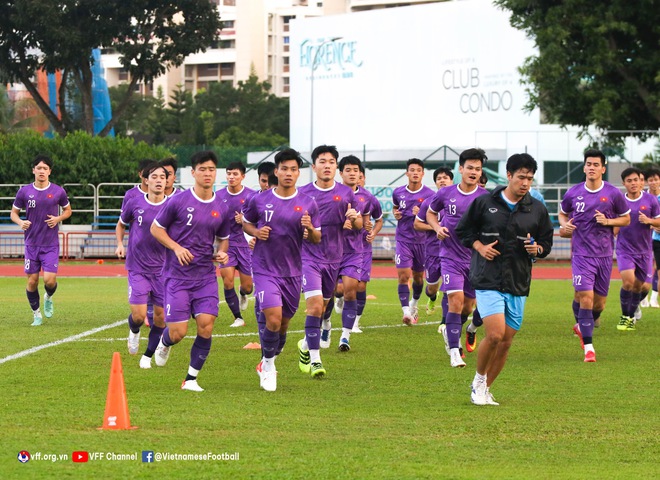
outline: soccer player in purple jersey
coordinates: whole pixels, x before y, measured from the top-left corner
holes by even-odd
[[[398,278],[398,294],[403,313],[403,324],[410,325],[417,323],[418,309],[417,305],[424,286],[424,267],[426,240],[425,232],[414,231],[414,220],[423,201],[434,194],[432,189],[422,184],[424,173],[424,161],[413,157],[406,162],[406,175],[408,179],[408,184],[397,188],[393,191],[393,213],[397,223],[395,234],[396,245],[395,256],[395,262]],[[412,276],[413,291],[412,300],[410,300],[410,290],[408,282]]]
[[[592,340],[594,324],[604,309],[609,288],[613,261],[614,227],[623,227],[630,224],[630,210],[623,195],[618,188],[603,180],[606,169],[605,155],[600,150],[587,150],[584,154],[584,170],[586,181],[570,188],[566,193],[561,203],[561,209],[559,213],[560,233],[561,237],[572,237],[572,254],[571,263],[575,295],[572,306],[576,321],[573,330],[579,338],[584,351],[584,362],[596,362],[596,357]]]
[[[448,296],[448,312],[446,316],[446,327],[442,331],[451,366],[461,368],[466,366],[460,351],[460,339],[462,331],[462,325],[473,311],[475,304],[475,292],[469,279],[471,250],[465,246],[455,232],[456,226],[474,200],[480,196],[489,192],[478,184],[482,174],[483,163],[487,160],[484,150],[474,148],[463,151],[459,156],[459,172],[461,176],[461,183],[443,188],[435,193],[426,215],[426,221],[435,231],[440,242],[440,250],[442,277],[442,291]],[[443,222],[439,222],[439,213]]]
[[[382,208],[378,199],[365,188],[365,170],[363,165],[360,165],[360,173],[358,177],[358,187],[357,194],[366,195],[369,199],[369,205],[370,215],[367,217],[363,217],[363,229],[361,233],[363,251],[361,272],[359,278],[356,295],[357,303],[357,314],[352,333],[363,333],[359,327],[359,323],[365,309],[367,293],[366,294],[367,284],[370,280],[373,254],[372,243],[383,226],[383,215]]]
[[[259,314],[259,334],[262,347],[262,359],[257,366],[256,370],[260,378],[260,387],[267,391],[275,391],[277,387],[277,372],[274,359],[283,349],[290,320],[295,314],[299,305],[302,280],[302,260],[303,236],[307,237],[306,242],[317,243],[321,241],[319,212],[315,201],[295,187],[300,174],[300,168],[303,163],[299,153],[291,148],[276,153],[275,160],[278,185],[274,188],[252,196],[243,208],[243,228],[246,233],[257,238],[252,259],[252,264],[256,294],[261,310]]]
[[[275,163],[268,161],[264,161],[259,164],[257,168],[258,178],[260,189],[260,191],[264,191],[270,189],[271,187],[269,184],[269,177],[274,175]]]
[[[148,166],[157,163],[154,159],[144,159],[139,162],[138,167],[138,176],[140,180],[140,184],[136,185],[128,190],[125,194],[122,203],[122,211],[126,202],[135,197],[141,197],[148,193],[147,179],[143,178],[142,175],[143,170]]]
[[[439,252],[440,248],[439,241],[435,232],[431,226],[426,221],[426,216],[431,200],[435,197],[428,197],[422,204],[414,220],[414,229],[420,231],[424,231],[427,236],[425,264],[426,290],[426,294],[429,299],[427,303],[427,314],[430,315],[435,312],[435,305],[441,277],[441,269]],[[440,167],[434,171],[434,182],[439,190],[445,187],[453,184],[453,173],[450,168]],[[446,314],[443,308],[443,320]]]
[[[660,304],[658,301],[658,268],[660,265],[660,228],[653,227],[653,237],[652,235],[653,255],[655,260],[655,264],[652,283],[652,289],[649,297],[644,299],[639,305],[644,308],[649,307],[656,308],[660,308]],[[645,173],[645,178],[648,185],[648,193],[654,196],[660,200],[660,171],[656,168],[650,168]]]
[[[11,220],[24,231],[25,256],[24,270],[27,275],[26,295],[33,313],[33,326],[41,326],[43,321],[40,310],[39,273],[43,269],[45,293],[44,298],[44,315],[49,319],[55,311],[52,298],[57,288],[57,276],[59,257],[59,223],[69,218],[72,212],[68,198],[63,188],[49,181],[54,162],[46,155],[37,155],[32,161],[32,171],[34,175],[34,182],[19,189],[15,198],[10,215]],[[20,218],[21,210],[25,210],[26,220]]]
[[[169,197],[176,194],[182,192],[174,187],[174,185],[177,177],[176,176],[178,165],[178,163],[176,159],[172,157],[167,157],[169,158],[164,159],[159,162],[166,170],[168,172],[168,176],[166,182],[164,192],[165,196]]]
[[[137,354],[139,349],[140,330],[146,319],[148,302],[153,305],[153,314],[147,347],[139,362],[140,368],[147,369],[151,368],[151,360],[156,349],[165,326],[163,304],[164,306],[163,284],[161,280],[161,271],[165,259],[166,249],[150,233],[151,224],[162,208],[167,198],[164,193],[169,171],[161,164],[155,162],[143,170],[142,175],[147,181],[148,193],[141,197],[135,197],[126,202],[115,230],[117,245],[115,253],[120,258],[126,258],[126,269],[128,273],[128,297],[131,312],[128,317],[129,334],[128,339],[128,350],[131,355]],[[130,232],[127,249],[123,247],[123,240],[126,230],[130,225]]]
[[[337,283],[336,290],[342,293],[344,302],[341,312],[342,318],[342,333],[338,347],[340,351],[350,351],[350,334],[353,330],[357,321],[358,301],[357,294],[359,282],[362,277],[363,259],[363,230],[354,230],[350,219],[346,219],[344,224],[343,241],[343,254],[339,271],[341,283]],[[342,158],[339,164],[340,175],[342,179],[342,183],[350,188],[354,193],[354,202],[353,206],[362,216],[363,226],[368,222],[371,214],[371,198],[367,191],[357,186],[362,162],[352,154]],[[330,329],[330,321],[325,319],[328,331]],[[329,307],[332,298],[328,302]]]
[[[303,242],[303,289],[306,301],[307,313],[305,324],[305,337],[298,342],[299,358],[299,368],[304,373],[310,373],[312,377],[322,377],[326,372],[320,359],[320,347],[327,348],[330,342],[330,327],[326,324],[321,327],[323,313],[333,295],[343,255],[343,239],[346,226],[345,221],[349,220],[353,229],[360,230],[363,226],[362,216],[352,205],[356,204],[354,193],[350,188],[335,181],[338,153],[334,146],[322,145],[315,148],[312,153],[313,164],[312,168],[315,174],[316,180],[300,188],[301,192],[313,198],[317,203],[323,235],[320,243]],[[351,329],[357,309],[356,304],[352,314]],[[342,328],[342,337],[347,333]]]
[[[243,185],[246,169],[242,162],[232,162],[226,168],[227,187],[221,190],[217,194],[226,205],[233,218],[231,224],[228,255],[230,259],[220,270],[223,281],[225,299],[235,321],[229,327],[241,327],[245,325],[241,312],[248,308],[248,295],[252,293],[253,289],[250,246],[242,228],[242,208],[249,198],[254,195],[255,191]],[[236,293],[234,284],[236,269],[239,273],[240,285],[239,289],[240,301]]]
[[[626,191],[625,198],[629,208],[631,220],[630,225],[619,228],[616,245],[617,262],[622,281],[620,299],[622,314],[617,329],[622,331],[635,330],[635,319],[633,318],[641,300],[648,292],[653,273],[652,227],[660,227],[660,205],[656,197],[642,190],[643,183],[641,170],[631,166],[622,171],[621,176]]]
[[[529,154],[514,154],[506,162],[508,186],[495,188],[492,193],[482,195],[475,199],[456,227],[455,232],[465,246],[471,247],[471,258],[470,279],[475,289],[485,328],[486,336],[479,346],[476,373],[472,383],[471,402],[477,405],[498,405],[489,389],[504,367],[513,338],[522,325],[525,302],[530,290],[532,265],[536,258],[546,257],[550,252],[553,240],[553,227],[547,210],[543,204],[529,193],[537,166],[536,162]]]
[[[169,356],[171,347],[186,336],[190,316],[196,320],[197,334],[191,349],[189,371],[181,386],[182,390],[203,391],[197,381],[197,377],[205,362],[211,349],[213,325],[218,315],[218,285],[214,260],[224,265],[228,259],[227,253],[230,223],[232,217],[223,202],[214,192],[217,168],[217,156],[211,151],[200,151],[191,156],[192,175],[195,183],[191,189],[169,198],[151,225],[151,233],[167,250],[162,273],[165,283],[165,317],[167,324],[156,350],[156,366],[164,366]],[[219,239],[218,251],[214,254],[215,238]]]

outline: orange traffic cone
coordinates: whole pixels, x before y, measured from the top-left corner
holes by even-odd
[[[116,351],[113,356],[106,402],[103,425],[100,429],[117,430],[134,429],[138,427],[131,427],[130,422],[127,399],[124,380],[120,354]]]

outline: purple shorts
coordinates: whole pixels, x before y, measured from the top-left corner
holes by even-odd
[[[618,268],[620,272],[627,270],[634,270],[635,278],[644,283],[649,283],[652,281],[653,273],[653,257],[650,255],[630,255],[622,253],[621,254],[617,253],[617,260]]]
[[[59,255],[59,245],[55,246],[25,246],[25,259],[24,270],[27,275],[32,274],[39,273],[43,267],[43,272],[57,273],[58,269]]]
[[[416,244],[397,241],[396,244],[395,260],[396,268],[411,268],[415,272],[424,272],[424,262],[426,254],[426,248],[425,244]]]
[[[229,259],[226,265],[221,265],[221,268],[228,267],[234,267],[242,273],[246,275],[252,275],[252,250],[248,247],[238,247],[230,245],[227,252]]]
[[[300,304],[300,299],[301,285],[302,281],[301,277],[274,277],[257,274],[254,274],[255,296],[259,304],[260,310],[277,307],[282,307],[282,317],[291,319],[295,314]]]
[[[362,257],[362,263],[360,277],[357,279],[361,282],[369,282],[371,274],[372,262],[373,255],[372,250],[368,250],[363,252]]]
[[[325,300],[332,298],[338,277],[340,264],[336,263],[317,263],[303,262],[303,266],[302,287],[306,298],[321,294]]]
[[[475,298],[476,296],[474,288],[473,288],[469,279],[469,264],[465,265],[462,265],[442,257],[441,261],[442,279],[441,290],[446,293],[454,291],[463,291],[465,296],[469,298]]]
[[[343,254],[342,260],[339,271],[339,276],[345,276],[360,280],[362,274],[363,256],[363,252],[351,252]]]
[[[431,285],[435,285],[440,281],[441,275],[441,258],[437,256],[427,256],[425,262],[425,273],[427,284]]]
[[[128,297],[130,305],[146,305],[150,303],[155,306],[162,307],[164,298],[163,294],[164,288],[161,276],[154,274],[148,274],[128,271]]]
[[[571,262],[573,279],[573,286],[576,291],[592,291],[601,296],[606,297],[608,293],[610,284],[610,280],[613,263],[612,257],[596,257],[596,258],[574,255]]]
[[[217,278],[209,278],[189,280],[185,280],[173,278],[168,278],[165,282],[165,306],[166,322],[176,323],[177,322],[187,322],[191,317],[195,317],[200,314],[208,314],[217,317],[219,299]]]

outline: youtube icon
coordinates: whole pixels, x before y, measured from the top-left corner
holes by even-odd
[[[72,461],[75,463],[84,463],[89,461],[89,453],[86,451],[74,451],[72,454]]]

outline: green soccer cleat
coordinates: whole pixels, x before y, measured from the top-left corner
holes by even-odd
[[[635,330],[634,322],[631,318],[626,316],[622,315],[618,324],[617,325],[617,330],[622,331],[631,330]],[[629,324],[632,324],[632,329],[630,327],[629,329]]]
[[[326,370],[323,367],[322,363],[320,362],[315,362],[310,364],[310,371],[312,378],[324,378],[322,377],[326,374]]]
[[[429,315],[433,314],[435,311],[436,306],[436,302],[432,300],[429,298],[427,302],[426,309],[426,313]]]
[[[298,349],[299,357],[299,368],[301,372],[306,373],[310,373],[310,357],[309,350],[304,350],[302,346],[303,344],[303,339],[300,339],[297,345]]]
[[[32,322],[31,326],[41,326],[43,322],[43,320],[41,314],[39,310],[37,310],[33,312],[33,324]]]
[[[53,304],[52,297],[50,297],[46,294],[44,294],[44,314],[46,318],[50,318],[53,316],[54,312],[54,308]]]

